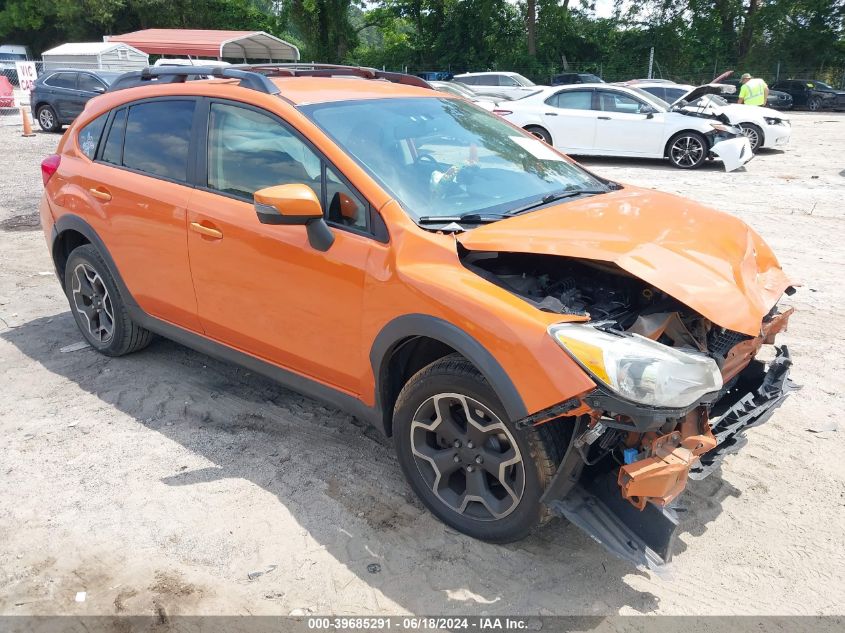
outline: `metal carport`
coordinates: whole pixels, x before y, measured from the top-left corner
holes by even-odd
[[[128,44],[148,54],[199,57],[222,59],[284,61],[299,61],[300,57],[299,50],[295,45],[262,31],[235,31],[184,29],[147,29],[104,38],[110,42],[120,42]]]

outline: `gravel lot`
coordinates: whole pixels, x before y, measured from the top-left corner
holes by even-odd
[[[0,192],[0,614],[285,614],[294,613],[637,614],[834,614],[844,612],[845,436],[842,424],[844,376],[845,180],[845,116],[794,113],[793,140],[786,152],[766,151],[740,172],[725,174],[717,163],[688,174],[658,161],[585,160],[597,172],[625,182],[679,193],[743,217],[769,240],[789,274],[806,285],[791,300],[798,310],[785,337],[795,359],[794,379],[805,386],[767,424],[751,432],[748,446],[708,480],[691,483],[685,496],[680,551],[668,572],[658,575],[637,570],[611,556],[573,527],[559,520],[523,542],[507,546],[484,545],[449,530],[422,509],[403,480],[389,443],[352,419],[247,372],[161,339],[137,355],[112,360],[87,349],[63,353],[60,349],[81,340],[56,279],[35,215],[42,188],[38,162],[55,148],[57,135],[21,138],[18,127],[0,126],[4,170]]]

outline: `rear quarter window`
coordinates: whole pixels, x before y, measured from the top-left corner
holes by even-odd
[[[87,158],[94,160],[100,140],[109,113],[107,113],[95,119],[79,130],[78,137],[78,143],[80,148]]]

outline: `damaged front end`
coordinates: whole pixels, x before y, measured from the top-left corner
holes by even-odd
[[[791,360],[786,346],[773,347],[776,335],[786,329],[792,308],[780,313],[775,306],[762,318],[757,336],[725,329],[670,295],[607,262],[529,254],[464,252],[463,263],[481,276],[519,296],[543,311],[581,317],[581,322],[555,323],[548,333],[596,383],[596,388],[517,422],[519,428],[551,422],[568,431],[568,449],[542,500],[554,511],[574,523],[615,554],[636,564],[654,568],[671,560],[678,519],[669,506],[683,491],[689,478],[700,479],[714,471],[726,456],[745,445],[745,431],[766,421],[795,387],[788,378]],[[764,345],[772,352],[767,362],[757,357]]]

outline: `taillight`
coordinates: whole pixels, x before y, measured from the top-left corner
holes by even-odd
[[[47,157],[42,161],[41,165],[42,179],[45,186],[54,173],[56,172],[60,164],[61,158],[58,154],[54,154]]]
[[[493,109],[492,112],[493,113],[501,116],[514,114],[513,113],[513,111],[501,109]]]

